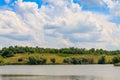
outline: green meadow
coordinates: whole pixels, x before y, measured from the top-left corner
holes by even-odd
[[[43,65],[60,64],[68,65],[71,64],[80,64],[78,65],[85,64],[113,64],[118,66],[119,64],[117,63],[120,63],[120,59],[119,54],[120,56],[120,52],[119,50],[113,51],[109,51],[101,49],[94,49],[94,48],[87,50],[89,49],[81,48],[73,48],[75,47],[67,48],[56,49],[54,48],[48,48],[32,47],[25,47],[11,46],[7,48],[3,48],[0,52],[0,65]]]

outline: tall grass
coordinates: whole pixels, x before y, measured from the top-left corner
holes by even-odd
[[[35,58],[32,59],[36,60],[36,58],[41,58],[46,59],[46,64],[51,64],[51,59],[54,58],[55,60],[55,64],[63,64],[63,60],[67,58],[69,59],[72,58],[81,58],[85,57],[83,58],[93,59],[95,64],[97,64],[99,59],[100,59],[102,55],[89,55],[85,54],[87,55],[83,54],[85,55],[79,54],[52,54],[50,53],[51,54],[47,53],[43,54],[45,53],[39,54],[36,53],[32,54],[16,54],[12,57],[4,58],[4,61],[7,63],[11,64],[15,63],[19,63],[18,59],[22,58],[23,59],[22,62],[24,64],[28,63],[30,60],[30,59],[31,56]],[[105,55],[105,62],[107,63],[111,63],[112,61],[113,56],[111,55]]]

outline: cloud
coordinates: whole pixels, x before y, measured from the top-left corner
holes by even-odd
[[[18,37],[17,34],[21,35],[22,36],[23,35],[24,36],[29,34],[25,33],[29,30],[22,21],[19,17],[20,16],[16,15],[17,14],[11,11],[3,11],[1,12],[0,13],[1,13],[0,16],[1,17],[0,20],[0,33],[1,31],[0,35],[5,37],[6,35],[6,37],[16,35],[16,37]],[[12,38],[14,37],[10,37],[8,38]]]
[[[119,30],[120,24],[117,25],[109,20],[114,16],[111,16],[111,14],[105,14],[95,13],[91,11],[83,11],[81,6],[79,4],[75,4],[72,0],[61,0],[57,1],[53,0],[44,0],[42,5],[39,9],[37,3],[33,2],[24,2],[21,0],[17,0],[14,4],[12,9],[6,10],[1,10],[0,8],[0,40],[1,46],[16,45],[24,45],[33,46],[52,47],[58,47],[56,48],[63,47],[71,47],[69,46],[79,47],[92,48],[90,47],[101,48],[112,49],[112,46],[116,48],[119,48],[120,41],[119,40],[119,36],[120,28]],[[88,0],[81,0],[81,3],[87,5],[93,5],[102,6],[106,1],[106,3],[112,12],[112,6],[114,2],[112,1],[104,0],[105,2],[101,0],[92,0],[88,2],[86,1]],[[117,12],[113,13],[116,15]],[[116,1],[115,4],[117,4]]]
[[[85,0],[80,0],[81,5],[86,5],[90,7],[95,7],[96,6],[100,7],[104,5],[104,4],[103,0],[89,0],[91,1]]]
[[[117,6],[120,6],[120,0],[104,0],[104,1],[107,5],[110,10],[111,14],[115,16],[120,16],[120,7]]]
[[[46,34],[49,36],[54,37],[58,38],[56,37],[61,37],[61,41],[63,39],[70,42],[71,43],[75,45],[76,44],[81,44],[85,43],[86,45],[88,44],[90,45],[91,43],[91,47],[97,45],[97,47],[101,47],[101,46],[105,48],[105,45],[107,49],[107,45],[111,43],[113,43],[114,39],[111,38],[113,37],[109,34],[112,34],[112,28],[115,28],[113,27],[117,25],[113,25],[115,24],[110,22],[109,21],[110,16],[105,16],[107,15],[94,13],[87,11],[83,11],[82,12],[81,7],[77,6],[79,5],[71,4],[72,5],[71,8],[65,8],[64,11],[62,11],[61,15],[58,16],[58,14],[56,15],[55,13],[52,17],[51,21],[49,21],[49,25],[45,26]],[[55,11],[57,7],[51,7],[53,8],[55,8]],[[51,19],[51,15],[48,14],[48,17],[49,15]],[[49,12],[51,11],[51,8],[50,7]],[[109,43],[104,43],[107,42]],[[99,44],[101,43],[102,45]],[[52,13],[54,13],[53,11]],[[112,23],[112,27],[111,25]],[[73,8],[74,7],[76,8]],[[47,16],[47,13],[46,14]],[[86,35],[88,36],[85,36]],[[114,44],[113,45],[114,47]]]
[[[0,37],[0,41],[1,45],[0,46],[3,47],[8,47],[12,45],[15,46],[15,45],[22,46],[33,46],[34,47],[33,43],[35,42],[33,41],[34,42],[30,41],[21,41],[14,39],[4,37]]]
[[[5,0],[5,1],[7,4],[10,3],[10,0]]]

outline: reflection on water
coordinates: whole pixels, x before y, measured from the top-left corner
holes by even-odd
[[[120,80],[120,67],[115,67],[112,65],[8,65],[6,66],[0,66],[0,80]],[[43,75],[45,76],[42,76]]]
[[[86,76],[20,76],[16,75],[18,76],[0,76],[0,80],[120,80],[120,79],[119,79],[115,78],[117,79],[113,78],[115,79],[102,77]]]

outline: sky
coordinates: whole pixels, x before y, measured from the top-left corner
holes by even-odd
[[[5,47],[18,45],[19,46],[30,46],[34,47],[37,46],[41,47],[58,48],[70,47],[87,48],[87,49],[92,48],[100,48],[104,49],[113,50],[120,49],[120,0],[0,0],[0,48]]]

